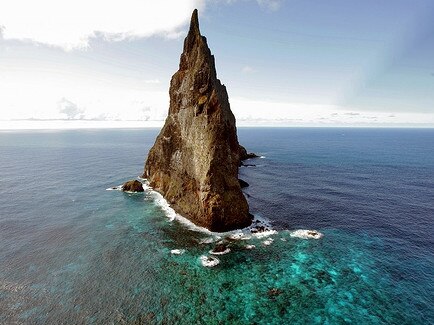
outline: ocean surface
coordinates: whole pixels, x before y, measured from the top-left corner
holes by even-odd
[[[159,196],[148,190],[140,195],[105,190],[141,174],[146,156],[159,129],[40,131],[0,131],[0,324],[434,324],[434,129],[240,128],[239,140],[247,149],[263,156],[246,162],[253,166],[240,168],[240,177],[251,185],[245,191],[252,213],[258,218],[268,221],[275,231],[262,238],[251,236],[229,240],[227,236],[203,232],[179,221]],[[228,254],[216,256],[221,263],[214,267],[203,266],[201,259],[222,239],[232,249]],[[299,229],[315,229],[324,235],[319,239],[304,239],[293,235]]]

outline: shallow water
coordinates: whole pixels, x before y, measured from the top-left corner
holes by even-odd
[[[158,132],[153,130],[108,130],[0,132],[0,323],[47,324],[219,324],[307,324],[430,324],[434,318],[433,302],[434,254],[433,250],[434,188],[434,130],[331,129],[239,129],[240,142],[249,149],[266,157],[247,161],[257,167],[242,167],[239,176],[251,185],[245,189],[252,213],[269,221],[277,232],[264,238],[226,240],[231,251],[227,254],[215,256],[220,262],[216,267],[203,267],[200,258],[214,248],[216,238],[209,234],[192,230],[167,216],[153,193],[129,194],[106,190],[140,174],[144,159]],[[296,229],[316,229],[324,235],[321,239],[301,239],[290,235]],[[185,249],[184,254],[171,254],[174,249]]]

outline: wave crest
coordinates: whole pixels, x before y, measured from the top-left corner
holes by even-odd
[[[295,237],[303,239],[319,239],[323,237],[323,234],[318,231],[314,230],[310,230],[300,229],[292,232],[290,234],[291,237]]]
[[[220,261],[217,257],[203,255],[199,258],[203,266],[208,267],[214,267],[220,263]]]

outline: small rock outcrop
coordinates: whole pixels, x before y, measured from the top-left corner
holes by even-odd
[[[241,188],[245,188],[249,186],[249,184],[245,181],[241,179],[239,179],[239,183]]]
[[[254,153],[248,153],[246,149],[244,147],[240,146],[240,157],[241,161],[253,158],[258,158],[259,156]]]
[[[238,170],[242,160],[249,157],[245,149],[239,145],[236,131],[235,118],[231,110],[226,89],[217,78],[214,59],[208,46],[206,38],[200,35],[197,9],[192,14],[189,32],[185,40],[178,71],[172,77],[169,91],[170,103],[168,116],[162,129],[149,153],[145,166],[143,177],[148,179],[150,185],[164,196],[175,210],[195,223],[212,231],[222,232],[245,227],[252,223],[247,202],[242,192],[238,178]]]
[[[122,191],[129,192],[144,192],[143,186],[141,182],[137,180],[132,180],[125,182],[122,186]]]

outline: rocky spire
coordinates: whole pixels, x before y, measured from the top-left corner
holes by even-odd
[[[242,193],[238,179],[238,168],[245,151],[238,143],[234,116],[231,111],[225,86],[217,79],[214,60],[205,38],[200,34],[197,9],[193,11],[189,32],[184,42],[184,49],[180,59],[179,69],[172,77],[169,91],[170,99],[169,114],[162,129],[148,155],[143,176],[147,178],[153,188],[163,194],[175,210],[195,223],[214,231],[225,231],[248,226],[251,222],[247,201]]]
[[[195,10],[193,11],[190,23],[190,27],[189,32],[187,36],[187,40],[189,37],[193,37],[200,36],[200,32],[198,16],[198,11],[197,9],[193,9]]]

